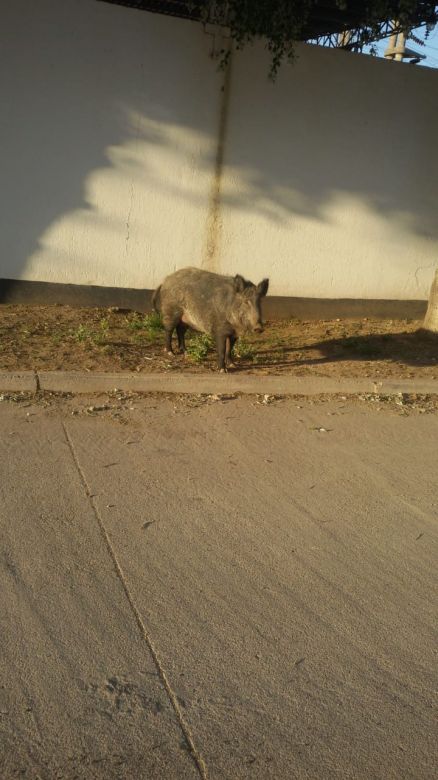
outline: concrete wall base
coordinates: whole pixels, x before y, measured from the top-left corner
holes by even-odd
[[[0,283],[0,304],[61,304],[80,307],[115,307],[142,312],[152,311],[152,290],[66,284],[3,279]],[[264,317],[269,320],[294,318],[306,320],[367,317],[397,319],[422,319],[426,311],[427,300],[334,299],[268,296],[263,305]]]

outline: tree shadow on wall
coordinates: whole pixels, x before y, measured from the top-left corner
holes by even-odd
[[[112,240],[128,239],[132,187],[145,187],[143,255],[135,258],[139,264],[155,254],[153,226],[148,223],[147,196],[161,193],[203,207],[210,188],[193,185],[196,175],[213,171],[223,76],[209,56],[210,39],[193,23],[105,4],[58,4],[44,0],[26,11],[26,27],[12,3],[3,12],[3,27],[11,32],[3,42],[7,76],[2,86],[3,142],[0,147],[3,186],[0,278],[17,279],[29,266],[29,260],[44,244],[47,231],[67,214],[79,210]],[[296,66],[283,68],[275,86],[267,82],[268,58],[261,48],[237,55],[233,64],[228,120],[225,137],[224,162],[235,187],[222,189],[221,202],[226,207],[259,214],[278,223],[300,214],[319,221],[328,219],[330,203],[341,195],[355,198],[387,219],[396,219],[402,229],[429,238],[438,238],[435,189],[438,170],[434,149],[433,100],[418,90],[418,105],[410,105],[394,137],[393,108],[381,111],[388,89],[391,93],[391,105],[405,102],[405,81],[397,67],[381,62],[368,63],[375,73],[366,86],[363,82],[362,58],[345,54],[345,75],[333,84],[329,60],[339,53],[303,48]],[[76,249],[77,231],[67,225],[63,234],[64,256],[52,251],[53,274],[66,282],[83,277],[89,284],[90,264]],[[115,172],[126,188],[126,205],[112,213],[109,204]],[[163,173],[154,161],[158,149],[170,152],[180,163],[177,174]],[[100,192],[97,201],[90,196],[89,177],[97,171],[105,171],[107,192]],[[194,133],[194,142],[184,145],[183,133],[184,129]],[[349,116],[341,134],[339,114]],[[362,89],[351,92],[356,77]],[[418,76],[429,85],[430,73]],[[169,212],[169,232],[173,231],[172,216]],[[413,142],[417,154],[409,154]]]
[[[211,69],[215,67],[208,58],[208,40],[199,29],[195,35],[191,24],[157,15],[99,3],[58,3],[45,0],[26,9],[26,26],[14,3],[5,7],[2,22],[8,34],[2,44],[2,114],[0,154],[2,177],[0,279],[19,279],[23,272],[31,270],[33,255],[43,247],[50,260],[54,277],[67,282],[83,277],[86,284],[94,276],[93,259],[82,257],[77,242],[85,243],[83,231],[106,233],[109,242],[129,237],[129,218],[132,190],[136,177],[154,187],[153,159],[157,148],[166,145],[158,125],[192,127],[208,140],[216,121],[210,115],[217,106],[217,98],[205,99],[212,87]],[[62,220],[62,248],[49,246],[48,233]],[[130,150],[144,144],[141,169],[136,155],[132,166],[129,161]],[[201,153],[191,163],[196,170],[212,163]],[[114,185],[126,191],[125,201],[113,202]],[[97,173],[102,182],[96,201],[92,178]],[[81,219],[68,223],[64,218],[79,211]],[[218,94],[223,77],[215,72],[214,79]],[[175,149],[175,156],[184,155],[185,149]],[[205,71],[199,69],[205,54]],[[105,263],[104,258],[95,258],[95,263]],[[121,268],[126,260],[120,252]],[[187,197],[182,188],[179,197]],[[149,219],[145,208],[144,221]]]

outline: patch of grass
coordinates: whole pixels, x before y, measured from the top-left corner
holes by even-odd
[[[154,339],[160,334],[163,329],[163,325],[161,315],[156,312],[152,312],[152,313],[142,316],[135,312],[131,317],[126,319],[127,328],[135,332],[139,332],[143,331],[149,338]]]
[[[352,337],[348,337],[350,338],[345,338],[344,343],[343,341],[342,347],[345,349],[357,349],[357,348],[360,343],[359,339]]]
[[[135,331],[132,335],[132,342],[136,344],[144,344],[147,340],[147,335],[145,331],[144,331],[138,330],[140,331]]]
[[[160,313],[155,312],[151,313],[143,317],[145,328],[150,336],[154,337],[159,334],[163,329],[163,325]]]
[[[76,329],[72,331],[72,335],[74,339],[78,342],[85,342],[91,338],[92,334],[90,329],[86,326],[82,324],[78,324],[80,325]]]
[[[108,318],[104,317],[99,321],[98,331],[91,334],[90,337],[94,344],[99,346],[105,344],[107,340],[109,332],[109,322]]]
[[[374,345],[364,343],[358,346],[357,353],[363,357],[379,357],[382,353],[382,347],[376,344]]]
[[[371,341],[365,339],[350,337],[345,339],[342,345],[344,349],[350,350],[355,352],[362,357],[372,357],[381,354],[382,350],[380,345]]]
[[[255,356],[255,351],[254,346],[241,337],[237,342],[234,349],[235,352],[238,357],[245,360],[253,360]]]
[[[211,338],[208,334],[196,334],[191,337],[186,346],[186,352],[190,359],[198,363],[203,361],[207,357],[208,353],[213,347],[213,342]]]
[[[276,362],[280,362],[284,360],[284,356],[282,352],[274,351],[263,354],[259,354],[255,353],[251,359],[254,364],[259,365],[270,365]]]
[[[274,333],[269,335],[264,336],[263,341],[266,345],[275,345],[279,342],[280,338],[278,334]]]
[[[131,317],[127,317],[125,321],[128,328],[133,331],[143,329],[144,327],[143,319],[135,312]]]
[[[283,360],[284,358],[284,353],[280,351],[274,351],[268,356],[268,360],[271,362],[279,362]]]

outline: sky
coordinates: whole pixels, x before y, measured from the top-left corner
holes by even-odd
[[[408,41],[407,47],[426,55],[426,59],[421,61],[418,65],[434,68],[438,68],[438,24],[429,35],[428,39],[426,41],[425,38],[425,27],[418,28],[413,32],[417,37],[425,41],[425,47],[417,45],[414,41]],[[377,56],[383,56],[388,44],[388,38],[375,44],[378,54]],[[369,47],[364,48],[365,53],[369,48]]]

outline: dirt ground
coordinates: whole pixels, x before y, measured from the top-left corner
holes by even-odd
[[[127,310],[95,308],[75,308],[66,306],[2,305],[0,309],[0,370],[38,370],[135,371],[144,373],[178,371],[197,373],[216,370],[216,354],[202,336],[189,337],[189,355],[170,358],[163,352],[163,333],[155,315],[145,316]],[[281,374],[337,376],[425,377],[438,378],[438,338],[420,330],[421,322],[412,320],[349,319],[310,321],[293,320],[267,323],[264,333],[251,336],[237,344],[237,371],[254,374]]]

